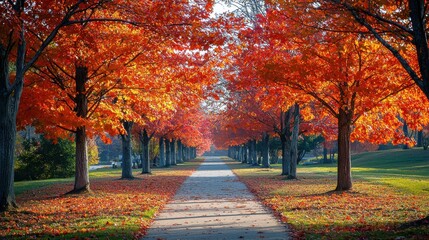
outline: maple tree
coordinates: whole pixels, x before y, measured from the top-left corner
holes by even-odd
[[[288,15],[273,11],[268,14],[268,29],[281,29],[281,33],[268,30],[272,41],[277,41],[278,50],[270,48],[271,56],[267,59],[262,71],[275,82],[282,82],[290,88],[313,97],[317,108],[325,109],[327,114],[337,119],[337,135],[339,149],[338,154],[338,180],[336,189],[340,191],[351,189],[350,139],[363,140],[358,131],[353,132],[352,126],[359,128],[359,123],[368,128],[369,121],[358,121],[361,116],[367,118],[374,117],[390,126],[390,133],[394,132],[398,123],[395,118],[389,117],[397,112],[387,104],[380,107],[389,97],[411,86],[410,81],[406,81],[407,77],[395,60],[378,44],[370,39],[366,39],[354,34],[331,33],[324,35],[324,31],[308,31],[304,38],[298,39],[295,30],[299,31],[301,27],[288,19]],[[378,138],[371,137],[370,141],[384,141],[396,137],[382,132],[380,128]],[[289,51],[280,51],[283,49],[289,49]],[[282,69],[291,69],[286,72]]]
[[[309,131],[313,133],[321,132],[328,140],[338,138],[339,149],[338,180],[337,190],[341,191],[351,189],[350,140],[367,140],[378,143],[391,140],[397,143],[401,142],[412,143],[398,129],[401,123],[394,115],[411,116],[424,108],[413,105],[407,109],[395,99],[398,97],[405,101],[404,94],[411,90],[403,90],[411,87],[411,81],[396,60],[382,46],[372,39],[346,30],[358,26],[346,18],[339,23],[333,24],[333,27],[341,26],[344,31],[331,32],[325,29],[329,27],[332,20],[336,20],[337,15],[298,14],[304,7],[318,9],[317,4],[313,6],[309,2],[300,3],[295,7],[294,2],[281,3],[279,8],[274,5],[269,6],[266,14],[258,16],[255,24],[242,32],[241,44],[245,43],[245,51],[251,52],[247,56],[242,53],[234,63],[233,71],[238,72],[243,80],[241,85],[263,89],[273,95],[283,95],[283,98],[266,98],[261,101],[264,106],[282,106],[284,99],[292,99],[303,95],[310,96],[303,101],[308,103],[303,113],[304,118],[311,122]],[[427,117],[421,115],[419,119],[413,118],[414,127],[421,128],[427,121]],[[278,129],[282,129],[283,139],[286,134],[290,136],[290,132],[283,123]],[[281,114],[283,121],[290,119],[290,111],[285,111]],[[309,22],[321,25],[316,27],[307,27]],[[283,87],[273,88],[272,93],[269,89],[276,84]],[[252,97],[260,98],[260,94],[252,93]],[[412,101],[409,97],[406,102]],[[236,124],[241,126],[244,122]]]
[[[389,51],[398,61],[414,82],[422,91],[429,99],[429,54],[427,38],[427,8],[424,0],[412,1],[398,1],[394,2],[384,1],[375,1],[367,2],[330,0],[321,2],[321,8],[333,6],[338,14],[356,22],[360,25]],[[412,49],[405,48],[412,45]]]
[[[16,120],[24,83],[24,77],[45,50],[57,35],[61,29],[69,25],[84,19],[88,19],[103,6],[111,5],[111,1],[90,1],[72,0],[70,1],[45,1],[41,2],[25,1],[2,1],[0,5],[0,10],[3,14],[2,17],[0,34],[1,38],[0,43],[0,89],[1,93],[0,102],[0,126],[1,130],[0,139],[0,212],[16,206],[13,185],[14,147],[16,135]]]
[[[89,1],[70,1],[58,3],[51,1],[35,4],[31,4],[26,1],[8,2],[0,5],[6,14],[1,33],[2,37],[2,90],[7,97],[2,100],[2,129],[7,129],[1,136],[2,154],[1,169],[2,173],[1,210],[7,209],[14,204],[13,184],[13,138],[9,136],[16,133],[16,116],[22,91],[24,75],[36,62],[45,51],[47,60],[38,64],[34,74],[54,75],[54,82],[59,74],[62,77],[76,80],[75,93],[60,96],[61,101],[50,102],[51,106],[62,103],[68,106],[58,108],[55,116],[61,118],[61,114],[75,111],[75,117],[65,123],[73,126],[67,130],[77,131],[76,140],[79,144],[77,158],[77,171],[75,190],[89,189],[89,181],[87,173],[86,138],[86,129],[90,125],[88,117],[106,117],[109,110],[96,114],[95,108],[102,109],[104,96],[118,80],[127,82],[122,70],[127,63],[138,57],[140,51],[136,51],[137,55],[128,54],[140,45],[123,44],[129,48],[114,48],[121,42],[109,37],[108,32],[122,33],[137,36],[136,31],[145,31],[150,34],[140,34],[140,39],[126,37],[127,41],[141,42],[147,49],[151,46],[161,46],[153,51],[162,54],[163,41],[179,42],[181,49],[208,48],[211,43],[210,39],[216,40],[214,33],[209,31],[205,35],[200,31],[204,25],[201,20],[208,17],[212,5],[212,1],[185,2],[178,4],[174,1],[169,2]],[[118,122],[116,118],[114,121],[97,122],[92,125],[108,131],[117,131]],[[100,81],[88,88],[85,84],[91,82],[89,78],[109,78],[113,72],[119,77],[111,81]],[[114,55],[122,50],[126,51],[106,61],[99,57],[97,66],[97,53],[110,53]],[[9,74],[8,63],[17,60],[14,74]],[[55,57],[65,49],[68,55],[63,61]],[[72,84],[63,86],[57,81],[58,88],[65,92]],[[103,24],[103,23],[121,22],[125,27],[121,29],[115,24]],[[87,102],[92,96],[94,105],[88,110]],[[100,67],[100,69],[91,69],[95,75],[87,75],[90,67]],[[63,38],[57,38],[55,44],[50,44],[60,32]],[[104,35],[96,36],[97,30],[106,31]],[[96,75],[101,68],[108,70],[100,75]],[[31,53],[24,56],[26,45]],[[151,45],[154,38],[161,40],[156,44]],[[84,55],[87,50],[96,54]],[[175,14],[160,14],[169,11]],[[10,54],[13,49],[18,54]],[[76,108],[68,109],[76,103]],[[91,43],[96,44],[94,48],[90,47]],[[90,115],[87,111],[93,111]],[[75,67],[74,71],[69,69]]]
[[[282,157],[283,175],[288,175],[289,178],[296,178],[296,166],[298,158],[298,151],[297,146],[299,130],[299,121],[301,117],[298,113],[299,103],[302,104],[308,101],[307,96],[297,94],[281,84],[271,81],[267,77],[262,74],[258,64],[263,64],[261,59],[265,59],[267,49],[261,49],[261,45],[268,45],[268,39],[266,42],[260,34],[260,22],[254,19],[253,26],[241,30],[240,35],[240,45],[232,49],[232,59],[230,65],[230,69],[224,70],[224,76],[228,82],[227,89],[229,96],[225,114],[231,118],[235,118],[236,123],[230,123],[227,131],[234,131],[234,126],[243,131],[252,131],[259,132],[255,134],[248,132],[249,136],[244,135],[237,145],[242,145],[244,142],[249,141],[243,146],[237,146],[232,149],[241,153],[233,153],[230,155],[238,155],[238,159],[247,162],[247,149],[252,162],[257,160],[253,149],[255,148],[255,138],[251,135],[263,135],[264,149],[263,158],[265,167],[269,166],[267,145],[269,136],[279,135],[282,145]],[[226,118],[225,121],[229,121],[233,119]]]

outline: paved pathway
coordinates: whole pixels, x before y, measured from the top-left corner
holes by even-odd
[[[248,190],[244,184],[239,182],[237,178],[225,163],[218,157],[208,157],[204,163],[186,180],[176,195],[173,201],[169,203],[156,219],[144,239],[170,240],[175,239],[204,239],[206,240],[217,239],[289,239],[288,231],[285,225],[281,224],[273,215],[262,206]]]

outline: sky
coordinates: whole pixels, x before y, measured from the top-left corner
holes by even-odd
[[[221,3],[218,1],[217,0],[214,6],[214,14],[220,14],[225,12],[230,11],[234,9],[234,7],[229,7],[225,5],[227,4]]]

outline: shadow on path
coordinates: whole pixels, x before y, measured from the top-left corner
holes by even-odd
[[[172,202],[166,205],[166,207],[156,219],[144,239],[288,239],[289,235],[286,226],[282,224],[268,211],[258,202],[243,183],[239,182],[237,178],[225,163],[218,157],[207,157],[205,162],[186,180]]]

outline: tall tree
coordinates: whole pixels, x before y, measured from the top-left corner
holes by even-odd
[[[350,141],[352,137],[356,139],[361,138],[356,133],[352,136],[352,127],[361,124],[358,120],[363,115],[368,115],[371,111],[373,117],[389,116],[383,119],[393,127],[397,126],[396,120],[390,118],[390,113],[385,109],[377,108],[391,96],[411,86],[410,81],[404,81],[404,73],[395,62],[379,45],[368,39],[362,39],[357,35],[332,34],[322,38],[319,32],[315,32],[303,39],[301,43],[284,41],[284,47],[295,50],[285,53],[280,51],[272,56],[263,67],[267,77],[271,74],[271,79],[276,82],[282,81],[286,86],[313,97],[318,107],[324,109],[333,117],[337,119],[338,158],[338,178],[336,190],[340,191],[352,189],[350,150]],[[283,36],[277,34],[273,38],[277,40],[289,35],[285,32]],[[394,136],[386,134],[382,140],[392,139]],[[281,28],[285,28],[284,21],[279,21]],[[273,14],[269,14],[274,19],[278,18]],[[283,71],[288,67],[289,71]],[[289,27],[294,26],[290,23]],[[368,139],[374,141],[377,139]]]
[[[95,13],[105,5],[110,4],[110,1],[98,0],[100,1],[84,1],[80,0],[70,1],[39,1],[19,0],[17,1],[5,1],[0,4],[0,12],[2,12],[2,20],[0,24],[0,123],[0,211],[4,211],[12,207],[16,206],[13,188],[13,176],[14,156],[16,129],[16,120],[20,103],[24,82],[24,76],[33,66],[45,50],[55,38],[62,28],[74,23],[79,19],[84,19],[88,20],[89,13]],[[9,65],[14,62],[13,67]]]

